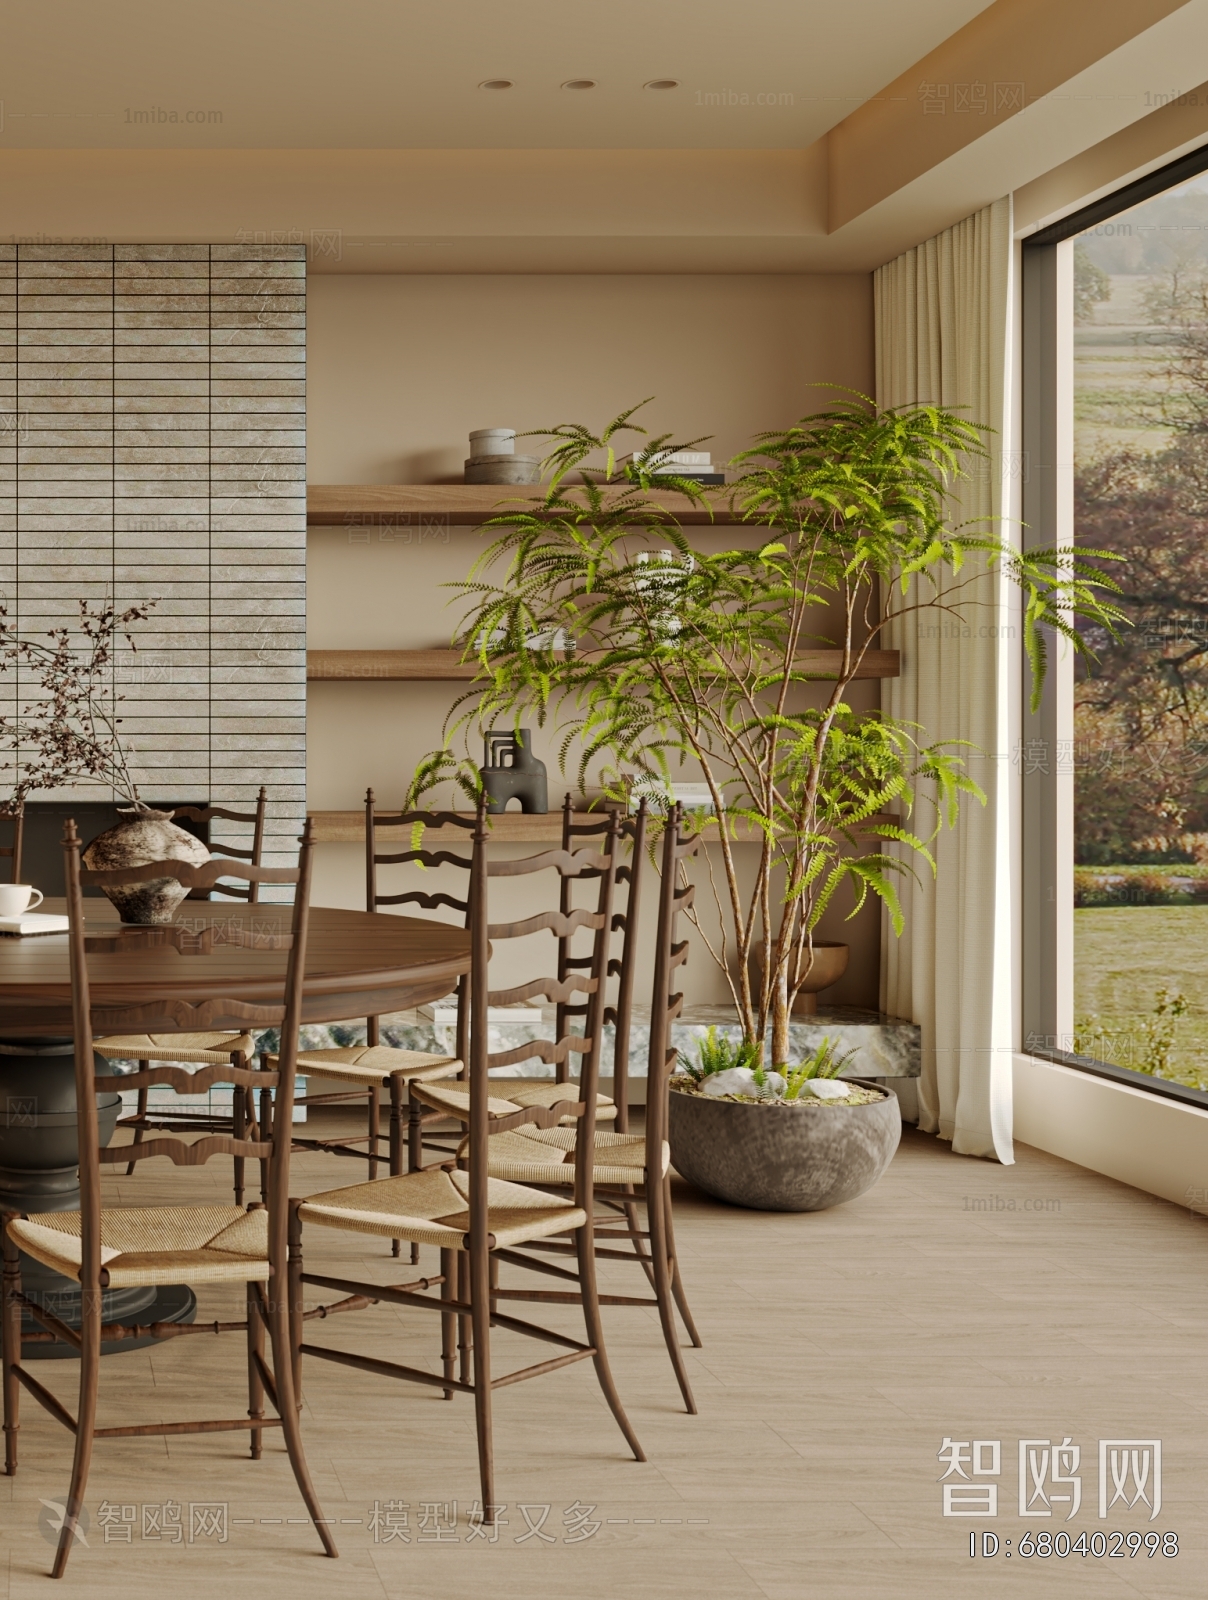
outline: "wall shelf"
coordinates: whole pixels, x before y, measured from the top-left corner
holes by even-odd
[[[338,527],[373,526],[414,529],[422,536],[424,532],[453,525],[476,526],[506,510],[514,510],[518,502],[538,508],[546,490],[541,486],[473,485],[309,485],[307,493],[307,522],[310,527]],[[733,525],[723,487],[714,490],[715,512],[694,505],[681,494],[671,491],[652,492],[649,498],[686,526]]]
[[[407,650],[308,650],[307,655],[307,679],[313,681],[470,681],[477,675],[477,664],[461,662],[459,651],[451,649],[411,649]],[[842,653],[836,649],[816,649],[798,653],[802,670],[823,680],[837,677]],[[869,651],[856,677],[862,679],[885,679],[900,675],[900,653],[895,650]]]

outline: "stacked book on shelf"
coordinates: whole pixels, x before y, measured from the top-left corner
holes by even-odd
[[[710,452],[686,451],[634,452],[620,461],[619,466],[623,469],[627,464],[642,465],[656,476],[678,477],[703,485],[725,485],[725,472],[713,465]]]

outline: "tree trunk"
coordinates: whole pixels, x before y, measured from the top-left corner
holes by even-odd
[[[787,955],[776,970],[773,990],[772,1033],[772,1067],[778,1068],[788,1061],[790,1045],[789,1034],[790,1005],[788,991],[788,962]]]

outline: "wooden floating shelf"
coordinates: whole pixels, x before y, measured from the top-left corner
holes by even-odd
[[[463,663],[457,650],[450,649],[405,650],[311,650],[307,652],[307,679],[314,681],[471,681],[478,675],[477,663]],[[841,662],[841,652],[835,648],[799,652],[798,660],[803,671],[824,680],[837,677]],[[856,677],[860,679],[885,679],[900,675],[900,652],[893,650],[868,651]]]
[[[561,809],[542,815],[532,815],[511,811],[490,818],[492,838],[502,843],[548,843],[561,841]],[[317,811],[310,814],[313,825],[313,837],[316,844],[342,843],[364,845],[364,808],[350,811]],[[425,829],[426,840],[437,834],[443,843],[471,840],[469,831],[454,827]],[[755,842],[763,836],[745,824],[737,835],[738,842]],[[600,819],[600,812],[575,812],[574,823],[581,824]],[[382,830],[395,833],[401,842],[409,837],[410,825],[405,828]],[[870,821],[900,823],[901,818],[885,813]]]
[[[307,493],[307,523],[313,527],[348,527],[365,526],[409,530],[419,538],[450,525],[477,526],[493,517],[527,504],[536,510],[547,493],[543,486],[473,485],[309,485]],[[734,524],[723,487],[707,490],[716,496],[714,515],[673,491],[652,491],[648,498],[684,525]]]

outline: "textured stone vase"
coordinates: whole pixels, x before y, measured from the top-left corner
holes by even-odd
[[[900,1143],[901,1119],[897,1096],[877,1084],[849,1080],[884,1097],[873,1103],[848,1106],[794,1107],[713,1099],[672,1089],[669,1095],[669,1139],[673,1166],[684,1178],[707,1193],[741,1207],[782,1212],[821,1210],[852,1200],[877,1183]]]
[[[210,853],[198,839],[171,821],[172,812],[132,811],[123,813],[122,820],[95,838],[82,854],[84,865],[92,870],[109,870],[138,866],[151,862],[172,859],[200,865],[210,859]],[[173,878],[161,878],[128,887],[103,890],[125,923],[147,925],[169,923],[189,890]]]

